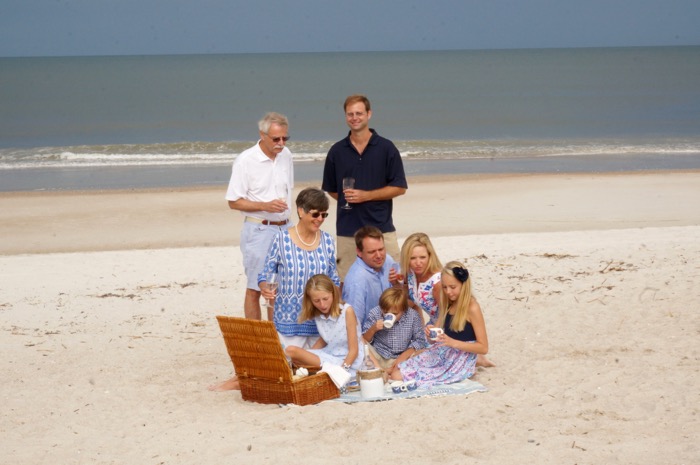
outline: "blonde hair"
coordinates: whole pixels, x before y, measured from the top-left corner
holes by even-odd
[[[321,312],[313,305],[310,294],[311,291],[320,291],[327,292],[332,294],[332,303],[329,315],[335,318],[341,315],[340,302],[340,293],[337,287],[327,275],[322,274],[318,274],[311,277],[307,282],[305,287],[301,310],[298,321],[301,323],[321,315]]]
[[[407,292],[402,288],[397,288],[391,287],[383,291],[379,300],[379,305],[383,313],[389,312],[392,308],[396,308],[404,312],[408,307],[408,301]]]
[[[450,261],[442,268],[442,276],[448,275],[462,283],[459,295],[454,304],[455,312],[451,319],[450,329],[457,332],[462,331],[470,320],[468,311],[472,296],[471,291],[471,279],[465,266],[460,261]],[[439,314],[437,322],[437,326],[443,328],[446,320],[446,316],[450,307],[450,302],[444,289],[445,288],[441,288],[439,306]],[[463,282],[456,276],[455,276],[454,268],[459,268],[467,273],[467,279]]]
[[[404,276],[408,275],[410,268],[410,257],[414,248],[420,246],[425,247],[429,257],[427,270],[431,275],[437,272],[443,267],[427,234],[420,232],[416,232],[407,237],[404,242],[401,249],[401,272]]]

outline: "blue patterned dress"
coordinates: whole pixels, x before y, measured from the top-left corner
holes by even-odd
[[[473,376],[475,372],[477,355],[475,354],[448,347],[442,344],[433,344],[427,349],[416,356],[398,364],[404,381],[415,380],[418,386],[429,387],[438,384],[449,384],[462,381]],[[456,332],[450,330],[451,315],[448,314],[444,326],[446,334],[455,339],[472,343],[475,339],[472,323],[467,323],[462,331]]]
[[[273,240],[268,251],[264,267],[258,278],[258,283],[266,280],[266,275],[270,273],[278,273],[278,287],[274,305],[273,320],[277,331],[281,334],[288,336],[319,336],[314,320],[298,323],[306,283],[311,276],[318,274],[327,274],[336,285],[341,284],[336,268],[336,255],[333,237],[324,231],[320,231],[320,242],[318,247],[310,252],[299,247],[292,241],[289,231],[284,229]]]
[[[329,316],[319,315],[314,318],[321,338],[325,341],[327,345],[321,349],[310,349],[309,352],[313,353],[319,357],[322,363],[327,362],[341,367],[348,353],[348,341],[345,308],[349,305],[341,304],[341,315],[337,318],[333,318]],[[359,325],[357,327],[356,336],[358,343],[358,355],[351,365],[349,372],[354,377],[357,371],[361,366],[364,356],[364,345],[361,340]]]
[[[440,283],[441,279],[441,272],[438,272],[433,275],[424,283],[418,283],[415,273],[409,271],[407,279],[409,299],[419,305],[429,316],[429,324],[435,325],[438,317],[438,303],[434,298],[433,293],[434,287]]]

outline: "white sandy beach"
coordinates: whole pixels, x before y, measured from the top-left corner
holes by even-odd
[[[480,369],[474,378],[490,390],[465,396],[350,404],[330,402],[308,407],[263,405],[242,401],[240,392],[210,393],[205,387],[233,373],[214,315],[241,316],[244,279],[238,246],[241,217],[226,208],[223,189],[73,193],[0,193],[0,345],[3,349],[1,397],[2,401],[0,464],[162,464],[267,463],[271,464],[382,463],[602,464],[690,464],[699,462],[700,398],[700,172],[635,174],[485,176],[409,179],[409,193],[396,201],[394,217],[400,238],[418,230],[430,234],[442,261],[461,258],[468,263],[485,316],[494,368]],[[324,229],[334,232],[334,216],[330,216]]]

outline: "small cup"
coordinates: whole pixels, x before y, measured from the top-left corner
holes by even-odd
[[[406,387],[404,382],[400,381],[395,381],[391,383],[391,387],[392,391],[394,394],[398,394],[402,392],[406,392],[407,391],[407,387]]]
[[[413,391],[418,388],[415,380],[410,380],[405,382],[404,383],[404,387],[405,385],[407,391]]]
[[[429,337],[432,341],[436,341],[439,335],[444,334],[444,330],[442,328],[436,327],[431,327],[429,331]]]
[[[389,329],[392,328],[395,323],[396,319],[396,315],[395,315],[391,313],[386,313],[383,318],[384,320],[383,324],[385,329]]]
[[[399,264],[398,263],[394,263],[391,268],[395,271],[398,284],[403,285],[404,283],[404,277],[401,273],[401,269]]]

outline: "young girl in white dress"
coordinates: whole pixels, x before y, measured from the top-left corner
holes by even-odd
[[[322,274],[318,274],[311,277],[306,283],[301,312],[299,318],[299,323],[313,319],[317,326],[320,337],[311,349],[305,349],[295,346],[286,346],[285,351],[295,364],[317,366],[328,363],[344,367],[353,376],[360,367],[364,357],[363,346],[360,342],[361,336],[355,313],[351,306],[340,302],[340,293],[338,288],[328,276]]]

